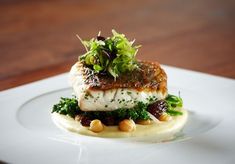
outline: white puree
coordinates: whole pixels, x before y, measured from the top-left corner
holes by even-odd
[[[136,130],[132,132],[123,132],[118,129],[118,126],[105,126],[104,131],[103,131],[99,133],[95,133],[89,130],[89,127],[85,127],[80,124],[80,122],[76,121],[72,118],[69,116],[63,115],[56,113],[52,113],[52,118],[54,122],[58,127],[72,132],[81,134],[85,135],[103,137],[115,138],[130,137],[154,136],[167,136],[172,135],[178,132],[182,129],[186,122],[188,117],[188,113],[187,110],[181,109],[179,110],[184,113],[182,114],[184,115],[174,116],[173,115],[172,120],[165,122],[154,122],[150,125],[142,125],[136,124]]]

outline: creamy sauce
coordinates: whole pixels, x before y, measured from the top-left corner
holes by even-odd
[[[76,121],[72,118],[70,116],[58,114],[59,113],[54,113],[52,114],[52,118],[54,122],[59,128],[70,131],[75,133],[92,136],[105,137],[112,138],[133,137],[154,136],[169,136],[174,134],[180,131],[183,127],[187,121],[188,116],[188,112],[184,109],[180,109],[181,112],[183,112],[183,115],[175,116],[172,117],[172,120],[165,122],[160,121],[158,122],[153,122],[152,124],[148,125],[142,125],[136,124],[136,130],[132,132],[123,132],[118,129],[118,126],[105,126],[104,131],[103,131],[99,133],[95,133],[89,130],[89,127],[85,127],[80,124],[80,122]]]

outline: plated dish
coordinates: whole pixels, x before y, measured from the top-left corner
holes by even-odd
[[[67,81],[68,77],[68,73],[63,74],[8,90],[0,92],[1,113],[0,116],[0,162],[21,164],[30,163],[55,163],[59,164],[68,163],[74,164],[81,163],[103,163],[103,162],[115,164],[125,163],[130,160],[133,163],[156,163],[156,161],[163,163],[198,164],[198,163],[209,164],[234,163],[235,145],[234,141],[235,135],[233,130],[235,111],[234,113],[235,80],[213,76],[206,74],[167,66],[163,65],[162,67],[168,75],[168,92],[177,95],[179,90],[181,91],[181,96],[184,101],[184,105],[189,109],[189,117],[181,133],[180,138],[174,138],[163,143],[155,142],[136,142],[133,137],[129,138],[111,138],[92,137],[66,132],[57,128],[51,120],[51,107],[62,97],[70,97],[73,91],[68,85]],[[133,147],[126,143],[133,143]],[[126,142],[121,141],[126,140]]]
[[[85,54],[81,55],[78,61],[73,65],[69,74],[69,80],[74,92],[74,97],[70,98],[64,97],[58,103],[53,106],[52,114],[52,118],[56,125],[64,129],[81,134],[103,137],[134,137],[155,135],[156,137],[163,134],[171,136],[180,131],[187,121],[188,113],[183,107],[183,101],[180,95],[176,96],[168,93],[167,84],[167,76],[165,72],[157,62],[151,61],[143,61],[135,59],[140,46],[134,46],[134,41],[129,41],[124,34],[117,33],[115,30],[112,30],[112,36],[106,38],[100,35],[88,41],[84,41],[78,36],[86,50]]]

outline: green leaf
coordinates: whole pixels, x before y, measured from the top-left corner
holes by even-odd
[[[183,102],[182,98],[172,95],[168,94],[167,98],[166,99],[167,102],[170,106],[175,107],[182,107],[183,106]]]
[[[59,103],[54,105],[52,111],[52,113],[56,112],[60,114],[67,115],[69,115],[71,117],[76,117],[74,116],[78,114],[81,113],[81,111],[78,105],[78,103],[76,99],[77,98],[64,98],[62,97],[59,102]]]
[[[99,72],[100,71],[104,69],[100,66],[98,65],[93,65],[93,70],[94,68],[95,72]]]
[[[167,103],[168,108],[166,112],[171,115],[174,116],[178,115],[182,115],[182,112],[176,110],[176,108],[179,108],[183,106],[183,102],[182,98],[169,94],[168,94],[167,98],[165,100]]]
[[[112,30],[112,32],[113,36],[107,38],[103,41],[104,40],[99,40],[92,38],[92,39],[88,41],[83,41],[79,36],[79,38],[84,46],[86,48],[87,52],[79,58],[85,65],[90,66],[94,69],[97,74],[101,71],[106,71],[112,76],[116,79],[119,75],[128,71],[131,71],[137,68],[138,68],[137,62],[135,57],[138,50],[139,46],[133,46],[133,41],[130,42],[125,36],[124,34],[120,34],[114,30]]]
[[[166,113],[172,116],[182,115],[183,113],[179,111],[175,110],[167,110]]]

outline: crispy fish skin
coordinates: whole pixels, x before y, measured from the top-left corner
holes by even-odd
[[[150,103],[158,99],[164,99],[167,95],[167,77],[164,71],[157,62],[138,61],[139,69],[120,75],[115,81],[112,76],[108,75],[97,74],[93,72],[90,68],[86,67],[80,62],[75,63],[72,67],[69,75],[70,77],[70,82],[78,99],[78,104],[83,111],[110,111],[115,110],[121,108],[131,108],[135,106],[139,101],[146,103]]]

